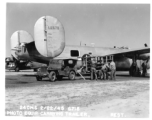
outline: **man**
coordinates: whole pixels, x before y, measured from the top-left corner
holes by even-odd
[[[103,65],[101,69],[101,70],[103,73],[103,78],[104,80],[108,79],[108,71],[109,67],[108,63],[107,63]]]
[[[92,58],[91,63],[91,80],[93,80],[94,79],[94,75],[95,76],[95,80],[99,79],[97,77],[96,65],[96,61],[95,58]]]
[[[112,59],[110,63],[111,76],[111,80],[115,80],[115,76],[117,76],[115,74],[116,70],[116,66],[114,61]]]
[[[137,67],[137,62],[133,60],[133,62],[131,66],[131,76],[135,76],[136,75]]]
[[[143,71],[142,76],[145,77],[147,72],[147,64],[145,60],[142,64],[142,67]]]

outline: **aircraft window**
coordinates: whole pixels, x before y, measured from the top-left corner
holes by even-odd
[[[71,57],[79,57],[79,51],[77,50],[71,50]]]

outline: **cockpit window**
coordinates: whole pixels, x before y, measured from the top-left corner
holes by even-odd
[[[79,57],[79,51],[77,50],[71,50],[71,57]]]

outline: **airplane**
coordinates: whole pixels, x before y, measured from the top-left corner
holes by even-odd
[[[130,75],[134,76],[137,72],[141,71],[143,62],[145,61],[147,70],[151,69],[150,68],[150,47],[146,46],[142,48],[136,49],[122,49],[114,47],[115,48],[102,47],[84,46],[66,45],[65,38],[65,33],[64,28],[62,24],[57,18],[50,16],[43,16],[36,21],[34,28],[34,40],[32,37],[29,33],[23,30],[19,30],[13,33],[11,37],[11,54],[17,59],[19,59],[33,61],[46,64],[48,65],[50,60],[53,59],[67,59],[71,58],[73,59],[77,59],[81,58],[84,54],[92,53],[92,55],[97,56],[104,56],[113,55],[117,70],[125,70],[129,71]],[[137,71],[133,70],[132,63],[135,63],[133,62],[137,63],[136,65],[138,69]],[[132,71],[136,71],[134,73],[130,72]]]
[[[15,70],[15,72],[19,72],[21,70],[31,69],[29,62],[30,61],[22,60],[16,60],[13,56],[11,57],[6,57],[5,62],[5,68],[10,71],[11,70]]]
[[[19,72],[21,70],[33,69],[34,71],[35,72],[36,72],[38,68],[42,66],[42,63],[27,61],[29,60],[23,60],[19,59],[21,60],[16,59],[12,56],[10,57],[6,57],[5,60],[5,69],[10,70],[8,71],[13,70],[15,70],[15,72]]]

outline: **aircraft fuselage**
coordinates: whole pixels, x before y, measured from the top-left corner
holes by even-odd
[[[76,58],[81,57],[85,54],[87,54],[91,52],[94,55],[99,56],[103,56],[107,54],[110,54],[121,51],[126,51],[122,49],[109,48],[103,47],[99,47],[83,46],[79,46],[67,45],[61,54],[55,58],[45,57],[40,54],[36,49],[34,42],[32,42],[27,45],[24,51],[16,52],[16,56],[17,54],[19,59],[34,61],[42,63],[49,64],[50,59],[61,59]],[[114,60],[116,64],[117,70],[122,71],[122,70],[124,71],[129,70],[129,69],[132,64],[132,59],[129,58],[124,56],[118,55],[120,56],[114,56]],[[137,63],[139,64],[139,65],[143,63],[141,61]],[[143,56],[145,57],[144,54]]]

